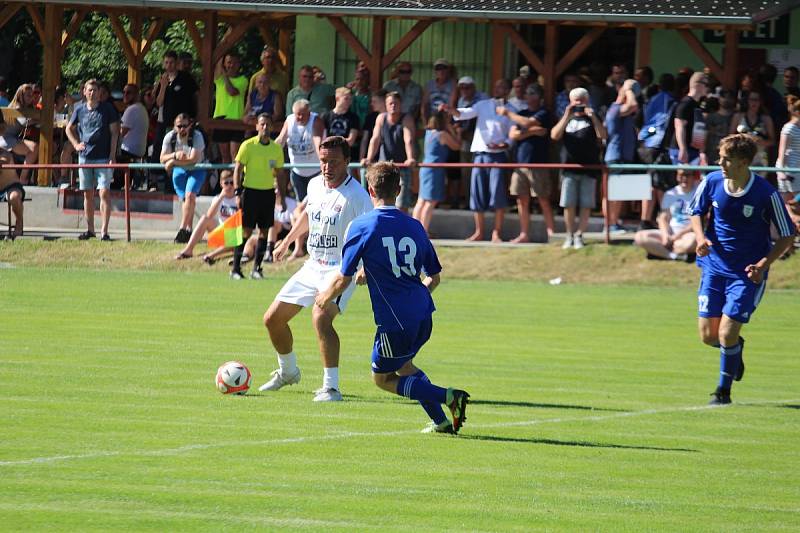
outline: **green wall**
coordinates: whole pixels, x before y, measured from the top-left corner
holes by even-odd
[[[319,66],[326,73],[329,82],[333,84],[332,74],[335,68],[336,32],[332,25],[325,19],[312,16],[298,16],[296,20],[296,27],[294,48],[295,52],[293,65],[294,71],[292,86],[296,85],[298,71],[300,67],[306,64]]]
[[[674,30],[652,30],[651,66],[657,75],[666,72],[676,73],[680,68],[688,66],[695,70],[701,70],[704,66],[702,62],[689,47],[685,40]],[[800,49],[800,7],[790,13],[789,45],[768,45],[740,44],[740,48],[759,48],[766,49],[777,48]],[[724,44],[719,43],[703,43],[712,55],[721,63]],[[703,35],[703,30],[695,30],[694,33],[702,43]]]

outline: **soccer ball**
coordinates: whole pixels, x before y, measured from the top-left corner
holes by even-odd
[[[229,361],[220,366],[216,374],[215,383],[219,391],[224,394],[238,394],[243,395],[249,390],[252,377],[250,370],[242,363],[237,361]]]

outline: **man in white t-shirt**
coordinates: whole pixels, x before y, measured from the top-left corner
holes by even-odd
[[[690,218],[688,207],[694,195],[697,185],[694,171],[678,170],[677,175],[678,185],[666,191],[661,203],[661,211],[657,218],[658,229],[638,231],[635,235],[633,243],[645,249],[649,257],[673,260],[686,261],[693,259],[696,246],[696,239],[691,227]]]
[[[149,125],[149,116],[147,110],[139,100],[139,92],[137,86],[133,84],[127,84],[123,89],[123,102],[126,106],[121,118],[121,149],[125,158],[131,160],[141,158],[145,155],[147,143],[147,136]],[[123,163],[123,157],[118,160]]]
[[[343,294],[323,309],[314,305],[317,294],[327,288],[331,279],[339,272],[346,229],[353,219],[373,208],[369,195],[359,182],[348,174],[347,167],[350,161],[350,147],[344,137],[332,136],[324,140],[320,146],[321,175],[310,180],[307,197],[300,205],[301,213],[295,225],[274,251],[273,257],[277,262],[284,257],[289,246],[298,236],[308,232],[307,246],[309,257],[299,271],[290,278],[280,291],[263,317],[278,358],[279,368],[272,373],[272,378],[258,389],[262,391],[276,391],[284,386],[298,383],[300,379],[289,321],[305,307],[312,306],[312,322],[318,338],[323,366],[323,386],[316,391],[314,401],[340,401],[342,397],[338,384],[339,338],[333,327],[333,321],[337,315],[343,312],[356,286],[352,283]]]

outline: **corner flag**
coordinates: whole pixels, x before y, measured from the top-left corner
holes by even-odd
[[[208,247],[235,247],[243,243],[242,215],[242,211],[238,210],[235,214],[231,216],[227,219],[210,233],[208,239]]]

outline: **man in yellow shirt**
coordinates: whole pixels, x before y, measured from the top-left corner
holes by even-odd
[[[262,68],[251,76],[249,84],[249,92],[255,91],[256,85],[259,76],[266,74],[270,81],[270,88],[278,92],[284,99],[289,89],[289,81],[287,73],[280,67],[280,63],[278,57],[278,51],[266,44],[260,57]]]
[[[234,52],[228,52],[216,66],[214,83],[216,88],[214,118],[233,120],[241,123],[244,116],[245,104],[248,82],[246,77],[240,74],[240,57]],[[223,163],[230,163],[237,153],[243,138],[243,129],[215,129],[213,133],[213,139],[218,145]]]
[[[258,134],[242,143],[235,158],[234,183],[236,193],[239,198],[239,205],[242,210],[243,230],[243,243],[234,249],[233,267],[230,274],[231,279],[242,280],[241,261],[244,249],[244,245],[256,226],[260,229],[251,279],[263,279],[261,263],[264,259],[271,263],[275,237],[273,230],[274,213],[276,202],[280,202],[285,211],[286,185],[286,176],[283,170],[284,160],[282,147],[270,139],[271,117],[264,112],[257,117],[256,128]],[[278,185],[277,193],[275,188],[276,180]]]

